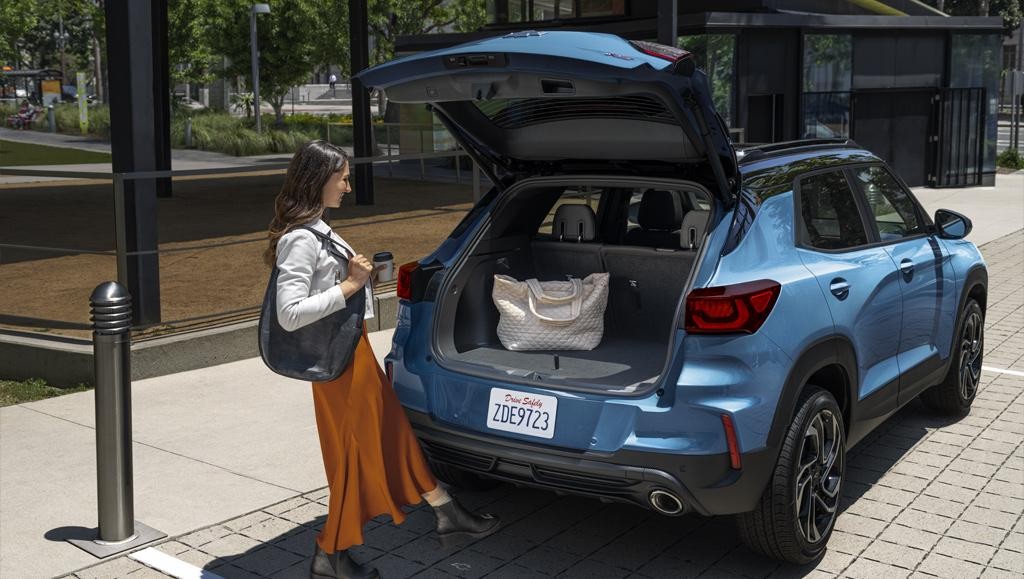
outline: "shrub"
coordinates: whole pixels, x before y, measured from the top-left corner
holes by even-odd
[[[1012,148],[1008,148],[997,156],[997,166],[1015,170],[1024,169],[1024,158],[1017,149]]]

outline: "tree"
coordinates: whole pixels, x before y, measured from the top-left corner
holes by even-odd
[[[22,60],[21,52],[24,48],[22,41],[22,31],[32,30],[37,26],[36,3],[2,2],[0,6],[0,64],[19,67]]]
[[[323,48],[315,40],[322,35],[332,33],[337,23],[327,23],[323,16],[333,11],[327,0],[270,0],[271,13],[258,16],[258,32],[260,93],[273,107],[278,122],[282,122],[285,97],[290,89],[305,80],[320,63],[317,58],[323,55]],[[251,0],[218,0],[210,3],[211,39],[210,47],[215,53],[228,57],[229,63],[223,74],[227,76],[242,76],[251,79],[251,64],[249,31]]]
[[[985,15],[998,16],[1003,19],[1005,34],[1010,34],[1020,26],[1024,12],[1024,0],[927,0],[928,4],[941,10],[950,15],[959,16],[972,16]]]
[[[209,82],[213,76],[210,71],[214,56],[210,43],[212,31],[210,30],[211,0],[168,0],[168,60],[172,85],[182,83],[202,83]]]
[[[369,28],[375,39],[374,51],[371,57],[371,64],[386,62],[394,57],[394,47],[396,38],[401,35],[416,35],[448,31],[464,32],[478,29],[486,23],[485,3],[478,0],[369,0],[368,13]]]

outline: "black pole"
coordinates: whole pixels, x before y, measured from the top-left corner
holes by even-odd
[[[131,297],[125,287],[115,282],[106,282],[96,287],[90,298],[93,328],[94,359],[99,539],[106,542],[121,542],[133,537],[135,530],[134,524],[130,348],[130,329],[132,313]]]
[[[677,0],[658,0],[657,29],[658,39],[658,43],[670,46],[676,46],[678,33],[678,19]]]
[[[375,150],[371,123],[368,92],[360,81],[354,77],[359,72],[369,67],[368,21],[366,0],[349,0],[349,12],[351,52],[351,83],[354,144],[355,157],[372,157]],[[357,205],[370,205],[374,204],[373,171],[371,163],[361,163],[353,167],[356,201]]]
[[[113,172],[122,174],[169,169],[169,93],[166,72],[166,0],[139,1],[125,0],[107,0],[105,4],[112,157]],[[124,232],[124,250],[128,252],[157,251],[157,194],[160,180],[153,179],[123,180],[124,209],[122,222],[114,226]],[[155,253],[126,257],[122,281],[134,299],[133,323],[137,325],[158,323],[161,317],[160,306],[159,261]]]

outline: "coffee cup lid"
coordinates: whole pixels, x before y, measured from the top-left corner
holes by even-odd
[[[384,261],[393,260],[393,256],[391,252],[380,252],[373,255],[373,261]]]

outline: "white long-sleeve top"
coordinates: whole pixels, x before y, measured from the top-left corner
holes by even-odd
[[[306,229],[296,228],[282,236],[278,242],[276,263],[279,270],[276,295],[278,323],[287,331],[294,331],[344,308],[346,301],[340,286],[347,272],[347,261],[343,263],[324,248],[321,239]],[[355,251],[323,221],[319,219],[307,224],[320,232],[329,235],[353,255]],[[374,318],[372,288],[368,282],[364,289],[366,293],[366,312],[363,319]]]

